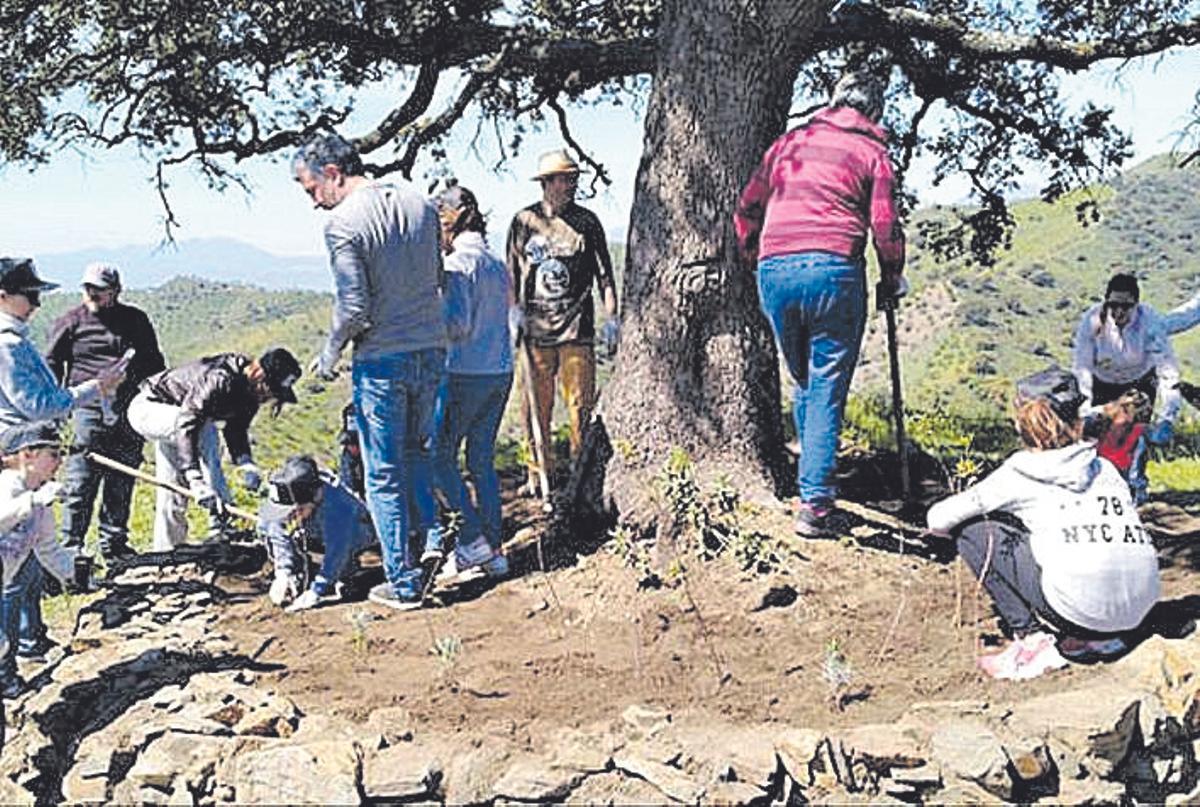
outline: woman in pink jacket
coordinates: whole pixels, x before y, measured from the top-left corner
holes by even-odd
[[[829,106],[773,143],[741,195],[734,220],[740,247],[749,260],[757,260],[759,297],[794,382],[794,423],[802,451],[798,472],[800,501],[795,531],[810,538],[827,535],[827,518],[836,497],[834,474],[838,439],[846,397],[859,352],[866,316],[865,246],[870,232],[882,272],[882,292],[896,297],[904,264],[904,238],[893,199],[893,174],[884,131],[877,125],[882,113],[884,85],[867,74],[851,73],[839,80]]]

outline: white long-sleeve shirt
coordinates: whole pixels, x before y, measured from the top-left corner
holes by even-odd
[[[970,518],[1001,510],[1018,517],[1030,532],[1030,549],[1042,572],[1041,585],[1047,602],[1057,614],[1083,627],[1107,634],[1137,627],[1159,597],[1158,559],[1151,538],[1141,523],[1126,482],[1111,463],[1098,457],[1094,443],[1083,441],[1057,450],[1017,452],[985,479],[969,489],[933,505],[926,518],[931,529],[946,532]]]
[[[1168,334],[1173,335],[1191,329],[1200,323],[1200,290],[1192,298],[1168,312],[1162,316],[1164,326]]]
[[[75,554],[57,542],[53,512],[50,507],[34,504],[31,490],[26,486],[23,476],[13,469],[0,470],[0,557],[3,563],[3,584],[10,584],[30,554],[34,554],[42,566],[65,584],[73,578]]]
[[[1181,400],[1178,388],[1180,369],[1162,320],[1154,309],[1145,304],[1138,304],[1133,310],[1129,321],[1124,328],[1118,328],[1111,316],[1102,318],[1103,303],[1091,307],[1083,316],[1076,331],[1073,359],[1073,369],[1081,392],[1087,399],[1087,406],[1093,405],[1093,381],[1098,380],[1110,384],[1130,384],[1154,370],[1157,377],[1157,407],[1161,419],[1173,422],[1181,409]]]

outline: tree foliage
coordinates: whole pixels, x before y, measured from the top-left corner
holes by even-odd
[[[656,39],[663,11],[658,0],[523,0],[508,3],[492,0],[2,0],[0,21],[9,33],[0,44],[0,156],[9,161],[42,161],[67,144],[133,144],[162,167],[193,160],[216,185],[238,180],[237,162],[288,148],[313,131],[345,124],[361,87],[387,80],[404,89],[391,111],[367,131],[349,133],[374,160],[373,171],[411,173],[420,149],[432,147],[474,107],[477,122],[500,123],[496,145],[503,157],[519,146],[529,125],[555,124],[585,159],[589,144],[570,135],[564,101],[611,100],[639,91],[654,73]],[[865,63],[892,75],[890,123],[902,167],[921,154],[936,157],[935,182],[955,174],[967,177],[979,208],[963,215],[971,234],[943,233],[945,250],[972,248],[981,255],[1004,241],[1010,221],[1003,201],[1031,162],[1045,165],[1041,193],[1049,200],[1121,164],[1130,152],[1130,140],[1112,125],[1108,107],[1069,108],[1059,95],[1059,76],[1106,59],[1135,57],[1195,43],[1200,27],[1192,1],[920,0],[880,3],[839,3],[804,52],[778,55],[796,64],[800,105],[819,103],[844,64]],[[750,20],[773,2],[740,1],[739,10]]]

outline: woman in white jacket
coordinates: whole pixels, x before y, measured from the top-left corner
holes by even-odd
[[[998,677],[1029,677],[1063,663],[1061,657],[1085,660],[1119,654],[1125,649],[1119,635],[1138,627],[1159,597],[1158,559],[1151,538],[1142,525],[1124,479],[1112,464],[1098,457],[1094,442],[1082,439],[1078,410],[1084,399],[1073,376],[1057,366],[1019,381],[1014,423],[1025,447],[975,486],[934,505],[926,517],[932,531],[956,536],[959,553],[990,595],[1016,640],[1006,652],[979,660],[985,670]]]
[[[440,419],[435,478],[451,509],[461,514],[460,535],[453,555],[442,570],[447,577],[481,573],[493,579],[508,575],[507,558],[501,552],[501,506],[499,480],[494,465],[494,446],[513,380],[513,352],[510,340],[510,309],[514,300],[511,278],[506,265],[489,251],[485,240],[486,222],[474,193],[456,183],[435,198],[441,224],[447,286],[447,326],[452,341],[447,354],[447,377],[440,395]],[[465,462],[475,490],[475,502],[468,493],[459,470],[458,455],[465,444]]]
[[[1076,331],[1073,359],[1073,368],[1081,391],[1091,410],[1115,400],[1135,388],[1148,396],[1153,405],[1157,399],[1157,420],[1148,435],[1151,443],[1165,444],[1170,441],[1174,422],[1181,408],[1179,388],[1180,371],[1163,318],[1150,306],[1141,302],[1137,278],[1130,274],[1116,274],[1107,283],[1104,302],[1093,306],[1083,315]]]

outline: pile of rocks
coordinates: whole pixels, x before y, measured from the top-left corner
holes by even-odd
[[[8,743],[0,760],[1,802],[352,803],[380,801],[765,804],[770,803],[1072,802],[1119,803],[1126,799],[1183,804],[1200,801],[1200,639],[1150,639],[1112,668],[1111,682],[1007,705],[972,702],[915,703],[898,721],[832,733],[777,724],[735,725],[692,714],[674,715],[650,706],[630,706],[608,723],[558,732],[539,753],[503,734],[467,740],[414,722],[400,707],[380,708],[361,724],[302,713],[295,703],[272,689],[271,670],[212,628],[227,593],[217,586],[209,557],[200,554],[173,565],[138,567],[114,579],[106,596],[82,610],[68,655],[38,676],[38,690],[9,706]]]

